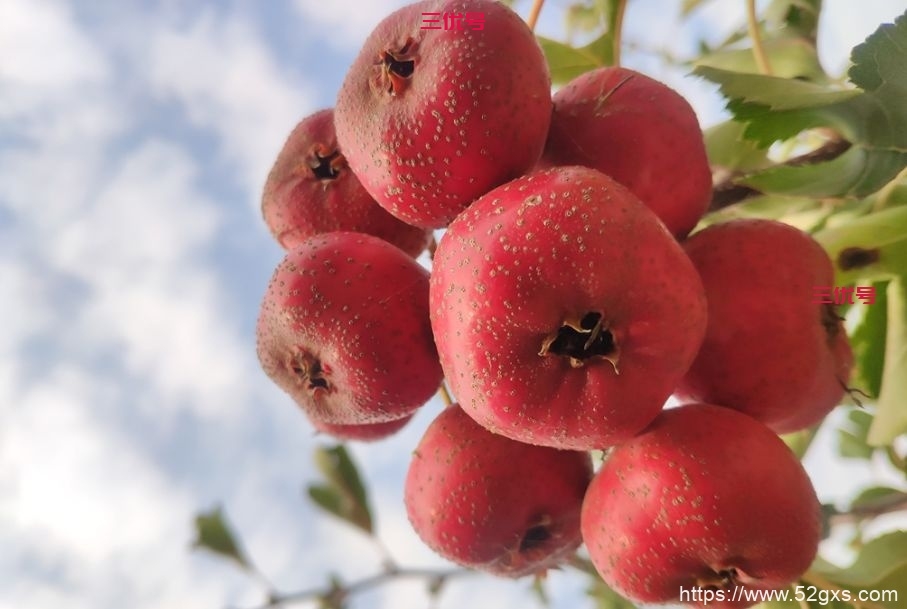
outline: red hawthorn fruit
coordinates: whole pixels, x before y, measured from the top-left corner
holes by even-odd
[[[352,441],[369,442],[381,440],[389,437],[399,431],[409,423],[414,415],[407,415],[399,419],[378,423],[343,425],[326,423],[310,417],[310,421],[318,431],[344,441]]]
[[[429,426],[414,453],[405,481],[405,504],[412,526],[423,541],[437,553],[458,564],[506,577],[516,577],[543,572],[572,554],[580,544],[579,522],[582,499],[592,474],[591,460],[587,453],[527,445],[491,433],[476,423],[455,404],[445,409]]]
[[[435,253],[430,293],[432,327],[447,380],[465,411],[487,429],[519,441],[574,450],[600,449],[632,437],[655,417],[694,358],[706,327],[706,303],[700,279],[685,253],[657,217],[628,190],[603,173],[584,167],[559,167],[523,176],[482,196],[450,225]]]
[[[350,231],[370,234],[386,240],[415,258],[424,250],[431,238],[431,232],[408,225],[387,212],[372,199],[349,168],[337,144],[334,128],[332,109],[325,109],[306,117],[292,131],[280,152],[267,178],[262,199],[262,215],[271,233],[284,249],[290,250],[315,234],[338,231]]]
[[[376,237],[353,232],[334,232],[314,236],[289,252],[274,273],[262,305],[257,327],[257,351],[264,372],[295,400],[311,418],[330,424],[356,425],[386,422],[406,416],[425,403],[439,387],[442,375],[431,333],[428,311],[428,271],[399,249]]]
[[[368,192],[386,209],[409,224],[430,228],[442,228],[477,197],[532,168],[541,155],[551,116],[550,78],[545,58],[531,31],[518,15],[502,3],[490,0],[425,0],[400,9],[383,20],[370,35],[345,78],[335,106],[337,136],[350,165]],[[463,16],[462,29],[426,28],[426,14]]]
[[[744,591],[780,589],[789,586],[808,569],[816,555],[820,536],[820,506],[811,482],[798,459],[773,431],[749,416],[720,406],[697,403],[663,411],[643,433],[613,449],[588,488],[582,511],[582,536],[596,569],[611,588],[637,603],[680,602],[680,589],[703,588],[714,600],[709,604],[690,602],[686,604],[712,608],[741,609],[757,602],[742,600]],[[732,600],[738,585],[740,598]]]
[[[540,167],[559,165],[583,165],[602,171],[624,185],[654,211],[677,238],[682,238],[693,229],[708,207],[712,193],[712,178],[703,138],[695,112],[683,97],[665,84],[627,68],[605,67],[582,74],[554,95],[554,112]]]
[[[742,219],[711,226],[690,237],[683,246],[703,280],[710,313],[705,339],[697,357],[676,390],[682,400],[705,401],[737,409],[756,418],[781,434],[796,431],[817,424],[841,401],[853,364],[853,355],[845,329],[834,304],[820,304],[814,298],[814,287],[834,285],[833,265],[823,248],[804,232],[783,223],[761,219]]]

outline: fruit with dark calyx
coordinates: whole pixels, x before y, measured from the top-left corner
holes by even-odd
[[[624,187],[602,173],[585,167],[559,167],[522,177],[484,195],[451,224],[436,250],[430,291],[432,327],[447,380],[465,411],[491,431],[528,443],[578,450],[601,449],[632,437],[655,417],[696,355],[706,327],[705,298],[699,278],[683,250],[654,214]]]
[[[273,236],[284,249],[291,249],[313,235],[326,232],[347,231],[367,233],[386,240],[414,257],[420,255],[432,237],[429,231],[408,225],[390,214],[374,201],[348,167],[345,159],[338,146],[334,130],[333,109],[325,109],[306,117],[294,128],[280,152],[267,178],[262,199],[262,211],[263,217]]]
[[[405,483],[405,504],[410,521],[420,538],[437,553],[459,564],[502,576],[517,577],[544,572],[572,554],[580,544],[579,520],[582,499],[592,474],[591,459],[587,453],[526,445],[486,431],[455,405],[445,409],[429,426],[413,455]]]
[[[401,250],[376,237],[353,232],[336,232],[316,235],[289,252],[274,273],[263,301],[257,327],[257,352],[264,371],[314,419],[333,424],[367,424],[400,419],[425,403],[439,387],[442,375],[431,333],[428,311],[428,271]]]
[[[479,195],[529,170],[539,160],[548,130],[552,106],[548,68],[538,43],[523,20],[504,4],[490,0],[428,0],[403,7],[383,20],[369,36],[346,76],[335,107],[337,136],[351,167],[371,195],[386,209],[409,224],[430,228],[444,227]],[[462,28],[425,28],[426,14],[460,15]]]
[[[691,588],[699,588],[713,600],[709,604],[689,602],[692,606],[739,609],[757,604],[757,600],[733,600],[736,585],[743,587],[736,593],[743,598],[743,589],[784,589],[794,582],[812,565],[820,538],[820,505],[810,481],[798,459],[775,433],[751,417],[726,408],[698,403],[665,410],[643,433],[613,449],[590,485],[582,507],[582,536],[596,569],[609,586],[632,601],[643,603],[679,602],[681,589],[688,591],[687,601],[694,598]]]
[[[326,423],[310,417],[310,421],[318,432],[323,433],[343,441],[373,442],[385,439],[395,434],[409,423],[414,415],[407,415],[402,418],[390,421],[375,423],[346,425]]]
[[[683,246],[702,277],[709,307],[709,322],[702,348],[678,387],[677,396],[686,401],[705,401],[737,409],[758,419],[779,433],[793,432],[817,424],[842,400],[854,361],[847,334],[834,304],[820,304],[815,297],[815,287],[834,285],[833,265],[822,247],[807,234],[791,226],[768,219],[742,219],[714,225],[691,236]]]
[[[694,110],[681,95],[666,85],[641,73],[622,67],[606,67],[587,72],[572,81],[554,95],[554,111],[547,142],[540,166],[565,165],[583,165],[602,171],[626,186],[654,211],[677,238],[682,238],[693,229],[708,207],[712,193],[712,177],[701,131]]]

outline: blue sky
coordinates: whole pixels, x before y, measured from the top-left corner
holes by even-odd
[[[254,325],[261,296],[281,253],[260,219],[259,196],[266,174],[286,136],[300,118],[332,103],[347,68],[372,25],[404,1],[293,0],[252,2],[0,0],[0,420],[0,609],[78,609],[252,606],[261,601],[260,588],[226,564],[189,550],[193,513],[222,503],[258,565],[283,590],[320,586],[333,569],[351,578],[375,572],[381,556],[356,533],[317,512],[299,496],[304,484],[316,478],[310,455],[319,442],[301,413],[261,373],[254,353]],[[400,497],[408,455],[439,405],[433,400],[402,433],[380,444],[353,448],[371,485],[379,532],[400,563],[413,566],[444,566],[410,531]],[[681,31],[672,19],[679,1],[633,0],[627,16],[627,40],[691,53],[697,35],[715,38],[742,18],[742,3],[712,1]],[[820,51],[827,69],[844,69],[849,48],[898,12],[898,2],[827,0]],[[439,606],[505,607],[531,603],[528,584],[475,578],[451,586]],[[640,54],[627,53],[626,62],[672,84],[689,97],[705,126],[720,119],[722,104],[710,87]],[[811,459],[810,472],[826,499],[848,496],[841,479],[865,480],[879,472],[826,467],[831,449]],[[358,607],[424,608],[425,597],[418,585],[400,584],[360,598]],[[557,606],[574,606],[583,582],[555,573],[550,581]],[[561,39],[564,0],[549,0],[538,29]],[[515,8],[525,16],[531,3],[523,0]]]

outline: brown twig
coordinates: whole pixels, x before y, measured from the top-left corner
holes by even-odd
[[[903,511],[907,511],[907,496],[901,494],[882,497],[874,501],[869,501],[860,505],[856,506],[845,512],[833,514],[829,517],[829,523],[833,525],[844,524],[851,524],[860,522],[885,515]]]
[[[260,605],[255,609],[275,609],[286,604],[293,604],[319,600],[326,601],[327,606],[339,605],[344,600],[353,595],[385,584],[400,579],[424,579],[436,587],[453,578],[476,573],[468,569],[439,570],[406,568],[395,568],[385,570],[376,574],[346,585],[332,586],[313,588],[287,593],[271,592],[264,604]]]

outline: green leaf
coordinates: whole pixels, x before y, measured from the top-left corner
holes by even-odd
[[[865,489],[856,497],[852,501],[850,505],[850,510],[861,510],[878,506],[880,503],[889,504],[889,502],[898,502],[907,500],[907,494],[903,491],[889,487],[881,487],[878,486]]]
[[[813,236],[823,247],[834,262],[836,285],[852,285],[859,282],[884,281],[896,277],[907,268],[907,206],[897,206],[851,219],[845,223],[817,232]]]
[[[532,579],[531,590],[532,592],[542,607],[551,607],[550,599],[545,586],[545,580],[542,576],[537,576]]]
[[[863,308],[859,323],[851,334],[850,339],[855,361],[855,369],[850,383],[868,394],[873,398],[877,398],[881,387],[884,358],[884,348],[886,337],[887,311],[887,300],[886,283],[878,282],[873,285],[876,295],[876,300],[874,304]]]
[[[817,428],[810,428],[791,433],[782,435],[781,437],[795,455],[800,459],[804,457],[816,434]]]
[[[585,3],[577,3],[569,5],[565,12],[565,23],[568,39],[572,40],[575,35],[585,33],[596,31],[600,31],[604,26],[604,17],[605,7],[603,6],[608,0],[597,0],[591,4]]]
[[[594,69],[607,66],[613,64],[613,41],[610,33],[605,33],[594,41],[585,46],[576,48],[567,44],[540,36],[537,37],[548,63],[553,85],[562,85],[585,73]]]
[[[764,44],[765,51],[775,76],[787,79],[802,78],[818,81],[825,80],[826,76],[819,61],[816,49],[809,41],[795,37],[780,37],[767,40]],[[758,74],[759,69],[751,49],[725,49],[707,54],[696,60],[695,65],[712,67],[741,73]]]
[[[740,183],[764,192],[797,196],[809,196],[817,198],[832,197],[863,197],[875,192],[884,186],[907,165],[907,152],[868,149],[863,147],[853,146],[843,154],[832,160],[820,163],[797,166],[780,165],[739,180]]]
[[[867,438],[869,445],[878,447],[886,446],[892,443],[897,436],[907,432],[907,408],[904,403],[907,392],[907,276],[902,276],[889,282],[886,290],[887,304],[887,329],[885,343],[885,350],[881,386],[874,419]]]
[[[853,146],[841,157],[818,164],[774,168],[751,176],[741,182],[765,192],[820,197],[865,197],[886,185],[907,166],[907,69],[907,13],[891,24],[884,24],[853,51],[850,75],[853,83],[864,89],[841,90],[813,83],[755,74],[744,74],[702,65],[696,68],[694,73],[718,84],[723,95],[729,100],[728,107],[736,119],[746,123],[744,135],[763,146],[788,138],[806,129],[823,126],[838,130]]]
[[[682,17],[686,17],[695,10],[701,5],[708,0],[683,0],[681,11]]]
[[[587,590],[587,594],[594,600],[594,609],[636,609],[636,605],[621,596],[610,588],[599,577],[591,577],[591,582],[590,586]]]
[[[203,549],[234,561],[243,569],[251,570],[251,564],[237,542],[235,537],[223,513],[222,508],[219,506],[206,513],[196,514],[195,521],[196,538],[192,544],[193,548]]]
[[[800,197],[787,197],[770,195],[752,197],[742,202],[729,206],[707,215],[702,219],[700,226],[706,226],[740,218],[760,218],[777,220],[794,226],[804,231],[809,232],[822,223],[832,212],[820,202],[810,198]]]
[[[773,0],[764,12],[765,19],[783,32],[793,33],[801,39],[811,42],[814,46],[817,35],[822,2],[821,0]]]
[[[315,462],[325,479],[326,484],[308,486],[308,494],[315,503],[329,513],[336,516],[370,535],[373,533],[373,523],[366,492],[356,466],[343,445],[338,445],[331,448],[318,447],[315,454]]]
[[[693,71],[694,74],[718,85],[723,95],[730,100],[734,100],[738,105],[743,118],[755,118],[768,111],[820,108],[845,101],[861,95],[860,91],[855,89],[838,89],[814,83],[775,76],[755,74],[745,74],[699,64]]]
[[[346,590],[341,579],[335,574],[331,574],[328,592],[317,599],[317,605],[318,609],[346,609],[347,605],[345,602]]]
[[[704,139],[709,160],[711,166],[731,170],[750,170],[764,168],[770,164],[765,150],[759,147],[753,142],[743,137],[743,124],[737,121],[729,120],[710,127],[704,131]]]
[[[897,597],[878,600],[874,600],[872,606],[888,609],[904,609],[904,600],[907,596],[907,531],[897,531],[882,536],[867,543],[863,546],[855,562],[847,568],[841,568],[821,559],[816,560],[804,580],[823,588],[828,581],[833,585],[851,591],[854,599],[860,590],[872,591],[876,593],[886,591],[895,591]]]
[[[873,450],[867,443],[867,437],[872,420],[872,415],[862,409],[854,408],[848,414],[848,424],[838,430],[839,440],[839,452],[843,457],[852,458],[867,459],[871,457]]]
[[[890,114],[888,123],[900,125],[901,135],[896,139],[903,143],[903,131],[907,125],[907,71],[904,66],[907,55],[907,11],[892,23],[883,24],[863,43],[854,48],[851,55],[852,65],[848,74],[852,82],[865,91],[871,94],[873,99]]]

